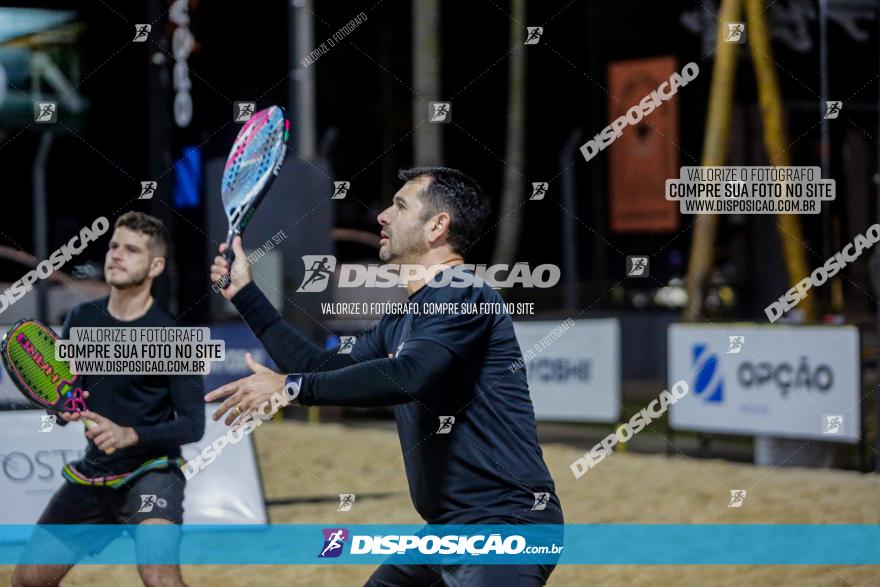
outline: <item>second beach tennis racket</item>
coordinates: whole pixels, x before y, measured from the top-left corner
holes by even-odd
[[[229,223],[225,256],[231,270],[235,255],[232,249],[232,242],[235,236],[242,233],[279,172],[286,153],[290,122],[283,107],[271,106],[252,115],[239,132],[228,157],[221,182],[222,201]],[[219,281],[224,290],[232,280],[227,276]]]
[[[81,412],[87,410],[83,391],[78,383],[79,377],[71,372],[69,362],[55,359],[55,344],[58,338],[55,332],[49,327],[35,320],[26,319],[18,322],[11,327],[0,342],[0,357],[6,370],[12,381],[25,398],[39,407],[56,412]],[[95,422],[83,419],[84,425],[88,428],[95,426]],[[116,449],[105,450],[105,454],[112,454]]]

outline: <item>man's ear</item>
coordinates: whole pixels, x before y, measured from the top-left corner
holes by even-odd
[[[151,260],[148,274],[150,278],[154,279],[158,277],[164,271],[166,262],[164,257],[156,257]]]
[[[435,242],[444,235],[448,235],[451,219],[448,213],[444,212],[440,212],[428,221],[428,239],[431,243]]]

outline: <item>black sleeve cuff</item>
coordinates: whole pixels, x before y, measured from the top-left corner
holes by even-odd
[[[275,322],[283,319],[276,309],[252,280],[234,295],[231,301],[255,335],[259,337]]]
[[[147,447],[154,446],[161,440],[161,435],[157,435],[151,428],[155,426],[132,426],[138,437],[138,441],[137,446]]]
[[[309,373],[299,373],[300,380],[299,383],[299,392],[295,402],[303,406],[312,406],[314,401],[313,395],[308,385]]]

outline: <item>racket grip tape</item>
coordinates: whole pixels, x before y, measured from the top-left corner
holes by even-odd
[[[87,419],[83,419],[84,425],[86,429],[90,429],[98,425],[92,420]],[[110,455],[114,453],[116,449],[114,448],[110,448],[105,450],[105,454]]]
[[[223,289],[227,289],[231,285],[233,265],[235,258],[235,253],[232,246],[233,237],[230,237],[227,242],[227,246],[225,251],[224,256],[229,268],[229,272],[219,280],[219,284]]]

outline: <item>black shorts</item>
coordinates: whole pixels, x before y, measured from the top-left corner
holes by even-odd
[[[436,587],[540,587],[545,585],[555,568],[558,557],[554,557],[554,562],[546,564],[503,565],[480,565],[476,564],[456,565],[411,565],[386,563],[379,566],[367,581],[364,587],[418,587],[430,585]],[[547,511],[528,512],[512,519],[507,516],[498,516],[482,519],[480,524],[500,524],[527,525],[531,523],[551,524],[540,532],[547,543],[564,544],[564,529],[562,513],[558,507],[551,506]],[[536,516],[547,513],[548,522]]]
[[[556,565],[469,565],[451,566],[405,565],[383,564],[371,575],[364,587],[420,587],[429,585],[439,587],[539,587],[545,585]]]
[[[100,532],[91,532],[84,527],[82,539],[72,538],[73,534],[64,534],[64,539],[50,528],[37,528],[31,541],[46,541],[45,545],[65,546],[74,553],[74,559],[99,552],[122,533],[123,525],[135,525],[149,519],[165,519],[175,524],[182,524],[184,491],[186,480],[179,468],[174,468],[149,471],[129,484],[116,488],[72,484],[67,482],[54,494],[37,523],[41,526],[62,525],[104,525]],[[119,525],[119,532],[109,531],[105,525]],[[172,545],[163,545],[168,548],[177,548]],[[34,550],[46,550],[42,547]]]
[[[180,525],[183,520],[183,506],[185,479],[181,471],[176,468],[149,471],[128,484],[117,488],[71,484],[67,482],[55,492],[37,524],[137,524],[149,518],[163,518]]]

